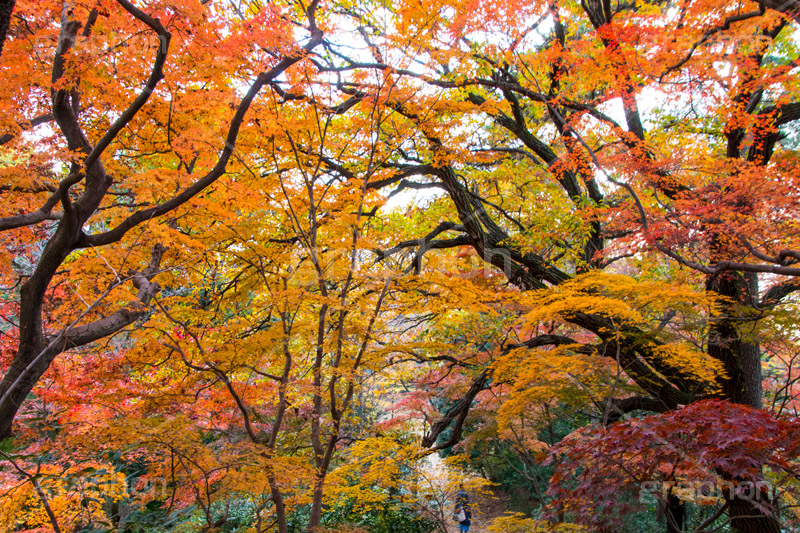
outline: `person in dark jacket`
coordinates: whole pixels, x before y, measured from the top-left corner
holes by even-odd
[[[468,494],[465,490],[463,484],[459,484],[459,490],[456,495],[456,500],[454,514],[454,519],[458,522],[459,532],[468,532],[471,524],[471,511]],[[460,515],[463,510],[464,520],[460,520]]]

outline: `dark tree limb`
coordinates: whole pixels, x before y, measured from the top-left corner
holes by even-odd
[[[106,245],[120,240],[131,229],[145,221],[160,216],[173,210],[182,205],[211,185],[224,174],[229,160],[233,152],[237,138],[247,112],[256,96],[262,87],[277,77],[290,67],[304,58],[315,47],[322,41],[322,34],[320,30],[312,32],[312,37],[301,51],[285,58],[272,68],[260,74],[242,99],[230,124],[223,149],[214,168],[192,185],[186,188],[169,200],[159,205],[135,212],[113,229],[97,234],[82,234],[77,246],[81,248]]]
[[[147,307],[160,289],[159,285],[152,281],[160,269],[161,260],[167,249],[158,243],[154,248],[149,264],[143,271],[131,274],[131,279],[134,286],[138,291],[134,304],[108,315],[88,324],[73,327],[58,335],[63,339],[63,350],[85,345],[108,336],[120,330],[138,320],[144,313]]]
[[[449,231],[464,231],[464,227],[453,222],[442,222],[428,234],[421,238],[404,241],[387,250],[374,250],[378,257],[378,261],[383,260],[392,255],[404,249],[415,247],[422,247],[430,244],[433,239],[442,233]]]
[[[475,398],[480,392],[490,388],[491,370],[487,367],[473,381],[470,387],[462,398],[446,411],[442,417],[431,425],[430,429],[423,438],[422,445],[435,450],[446,449],[458,443],[461,438],[464,423]],[[513,350],[523,348],[533,348],[552,345],[575,344],[574,340],[566,336],[552,335],[541,335],[520,343],[508,344],[503,349],[503,355]],[[447,441],[433,447],[439,436],[455,421],[451,436]]]
[[[0,0],[0,55],[2,55],[4,45],[10,25],[10,21],[16,0]]]
[[[35,128],[37,126],[53,121],[55,117],[52,113],[45,113],[25,122],[18,124],[23,131]],[[0,146],[6,144],[15,138],[15,134],[9,133],[0,135]]]
[[[446,449],[460,442],[464,423],[469,412],[471,405],[478,393],[488,388],[490,370],[486,369],[475,378],[465,395],[453,406],[437,421],[432,424],[428,433],[422,438],[422,446],[435,450]],[[454,420],[455,422],[452,434],[446,442],[433,447],[440,434],[446,430]]]
[[[656,413],[663,413],[669,411],[672,407],[658,399],[644,396],[636,396],[620,399],[611,399],[611,409],[607,420],[609,424],[618,421],[624,415],[634,411],[644,411]]]
[[[778,11],[800,24],[800,2],[797,0],[760,0],[759,5],[765,8]]]
[[[394,196],[402,191],[407,189],[418,190],[423,190],[435,188],[442,189],[442,185],[438,183],[421,183],[412,181],[405,179],[401,179],[396,188],[389,193],[390,198]]]
[[[796,277],[783,282],[772,287],[765,293],[760,302],[760,308],[771,308],[780,303],[788,296],[800,290],[800,277]]]

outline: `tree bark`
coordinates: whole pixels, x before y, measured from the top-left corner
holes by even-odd
[[[3,48],[10,25],[10,21],[16,0],[0,0],[0,55],[2,55]]]
[[[59,182],[58,188],[37,212],[0,218],[0,232],[31,225],[45,220],[59,202],[64,210],[56,231],[47,244],[33,274],[20,290],[19,343],[16,355],[0,384],[0,440],[10,436],[13,420],[23,402],[54,358],[65,350],[92,342],[118,331],[135,321],[158,290],[157,284],[148,282],[159,268],[151,274],[134,274],[133,283],[139,288],[138,303],[89,324],[67,329],[55,338],[47,336],[43,328],[42,311],[45,294],[57,271],[69,254],[78,249],[103,246],[120,241],[133,228],[146,221],[155,219],[182,205],[211,185],[224,174],[246,115],[253,101],[262,88],[295,64],[322,42],[322,32],[316,25],[314,16],[319,0],[312,0],[306,10],[311,38],[298,53],[288,54],[270,69],[260,73],[241,100],[229,125],[225,143],[214,167],[204,176],[166,201],[134,212],[113,229],[90,235],[83,232],[84,225],[97,211],[114,180],[104,169],[101,156],[119,134],[145,105],[162,78],[171,36],[159,20],[145,13],[127,0],[118,0],[119,4],[135,18],[147,25],[158,35],[163,45],[158,47],[146,85],[94,145],[85,134],[78,119],[79,108],[74,100],[75,90],[51,89],[53,115],[70,150],[84,155],[81,162],[72,164],[69,174]],[[68,2],[63,9],[57,50],[53,61],[51,79],[55,85],[66,73],[66,57],[75,42],[81,22],[76,19]],[[14,1],[0,0],[0,37],[5,37],[3,22],[11,13]],[[76,200],[71,197],[72,188],[81,182],[83,190]],[[159,260],[164,249],[158,244],[152,258]]]
[[[755,276],[745,276],[737,272],[729,271],[707,278],[706,285],[707,290],[720,296],[721,313],[711,325],[707,353],[722,363],[726,374],[721,380],[722,396],[730,401],[760,409],[762,400],[761,373],[761,352],[758,340],[746,338],[747,325],[754,320],[746,315],[748,307],[758,299],[758,285]],[[777,533],[781,531],[779,520],[774,513],[765,513],[756,503],[773,505],[769,494],[753,491],[737,492],[736,487],[743,481],[721,471],[722,478],[730,481],[734,488],[723,491],[727,504],[733,530],[743,533]]]
[[[778,519],[774,514],[766,515],[754,505],[753,500],[749,498],[744,498],[739,495],[726,494],[726,499],[733,529],[740,533],[779,533],[782,531]],[[763,498],[762,503],[772,504],[769,494],[761,493],[753,496],[757,498]]]
[[[286,517],[285,505],[282,493],[273,475],[270,474],[268,478],[273,502],[275,510],[276,521],[279,533],[288,533],[288,527]]]
[[[747,327],[748,318],[742,310],[757,298],[757,285],[755,280],[748,281],[743,275],[732,271],[728,271],[709,278],[706,283],[707,290],[720,296],[719,302],[722,307],[721,314],[711,325],[708,344],[708,353],[722,363],[727,375],[720,380],[724,397],[736,403],[761,409],[761,357],[760,346],[757,340],[744,338],[741,331]]]
[[[321,522],[322,510],[322,499],[324,491],[324,478],[317,481],[314,487],[312,505],[308,528],[307,529],[308,533],[313,533],[319,526]]]
[[[670,493],[665,504],[665,517],[667,525],[667,533],[681,533],[684,529],[685,517],[686,513],[684,503],[675,495]]]

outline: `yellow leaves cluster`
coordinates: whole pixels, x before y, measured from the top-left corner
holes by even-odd
[[[541,444],[533,436],[551,420],[546,408],[555,404],[577,406],[605,397],[608,393],[614,374],[614,361],[601,354],[587,355],[575,351],[577,346],[561,346],[551,349],[526,349],[514,350],[496,360],[492,366],[494,378],[499,382],[508,383],[508,388],[504,391],[502,403],[497,412],[498,432],[529,451],[541,451]]]
[[[449,520],[455,494],[462,484],[473,496],[486,493],[491,483],[482,477],[471,475],[468,470],[469,458],[457,454],[444,460],[437,455],[401,437],[380,435],[353,443],[342,456],[343,464],[330,474],[326,482],[326,499],[332,504],[348,501],[353,503],[359,512],[383,510],[395,505],[411,506],[427,515]]]
[[[564,327],[567,320],[578,315],[596,315],[608,320],[610,327],[600,335],[607,341],[606,350],[614,350],[614,339],[626,339],[635,343],[636,339],[661,338],[661,344],[652,343],[645,347],[652,355],[654,363],[714,387],[723,370],[720,363],[703,352],[700,344],[708,315],[718,303],[705,294],[688,286],[663,282],[636,280],[626,276],[595,272],[578,276],[558,286],[534,292],[505,295],[521,309],[519,324],[520,331],[542,331],[560,324]],[[600,353],[599,349],[587,345],[586,332],[573,331],[576,343],[534,349],[522,348],[510,350],[494,360],[491,367],[493,379],[503,385],[497,389],[502,400],[497,412],[498,435],[535,452],[537,431],[549,422],[548,407],[591,403],[602,404],[609,396],[635,390],[627,379],[618,379],[625,371],[617,365],[615,353]],[[678,316],[680,333],[667,326]],[[697,338],[689,336],[693,329]]]
[[[364,512],[384,508],[392,499],[393,493],[399,492],[401,484],[406,485],[407,481],[404,472],[415,463],[421,452],[417,446],[401,443],[389,437],[372,437],[355,443],[347,449],[346,462],[330,474],[328,481],[328,488],[326,496],[331,502],[353,500]]]
[[[656,355],[664,364],[693,376],[700,381],[713,386],[717,379],[725,375],[724,367],[721,362],[687,343],[669,343],[653,348]]]
[[[562,319],[577,313],[598,314],[611,320],[617,328],[632,326],[649,329],[659,326],[652,321],[660,320],[667,311],[702,316],[717,306],[716,300],[704,292],[683,284],[635,279],[627,276],[595,271],[577,277],[556,287],[534,292],[521,293],[517,300],[531,310],[522,317],[529,324]],[[616,334],[609,330],[609,335]]]
[[[546,521],[529,518],[519,513],[510,513],[493,519],[487,527],[487,531],[491,533],[588,533],[589,529],[587,527],[574,524],[562,523],[553,523]]]
[[[0,501],[0,525],[6,530],[11,531],[23,526],[28,529],[38,527],[53,527],[42,500],[43,496],[58,522],[60,528],[65,531],[77,528],[96,520],[107,520],[111,517],[106,516],[107,502],[117,502],[128,496],[125,474],[115,471],[111,465],[95,463],[85,463],[65,469],[52,465],[42,465],[36,479],[42,494],[40,495],[31,481],[27,480],[13,487],[3,487],[4,496]]]

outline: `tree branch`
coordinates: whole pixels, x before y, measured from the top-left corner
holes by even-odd
[[[63,350],[81,346],[105,337],[120,330],[134,322],[142,316],[153,297],[160,291],[159,284],[151,281],[159,271],[162,258],[167,249],[158,243],[154,248],[148,267],[141,272],[134,272],[131,277],[133,284],[138,290],[135,303],[88,324],[71,328],[55,337],[63,336],[64,342]]]
[[[225,173],[227,164],[234,149],[237,138],[247,112],[256,96],[264,85],[269,83],[290,67],[305,58],[308,53],[322,41],[322,32],[312,25],[312,36],[309,42],[298,52],[283,59],[276,65],[267,71],[261,73],[253,83],[240,103],[236,112],[230,124],[223,149],[214,168],[199,180],[179,193],[171,199],[157,206],[135,212],[113,229],[102,233],[89,235],[82,234],[76,247],[81,248],[106,245],[120,240],[130,229],[147,220],[160,216],[173,210],[191,199],[212,184]],[[313,9],[309,8],[309,12],[313,14]]]

